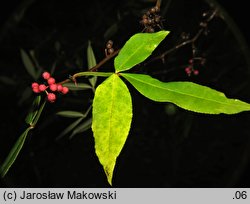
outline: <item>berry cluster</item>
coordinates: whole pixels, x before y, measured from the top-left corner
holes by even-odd
[[[157,6],[154,7],[150,9],[144,14],[143,14],[142,18],[141,23],[144,27],[144,30],[142,31],[148,32],[150,33],[155,32],[155,28],[157,27],[161,29],[161,24],[162,20],[160,15],[159,14],[160,8]]]
[[[67,87],[63,86],[60,84],[56,84],[55,78],[51,77],[50,73],[46,72],[45,71],[42,75],[42,77],[48,82],[45,84],[41,84],[35,83],[37,82],[32,83],[32,89],[34,93],[38,93],[45,92],[47,95],[47,100],[52,103],[55,102],[56,98],[56,96],[54,92],[59,92],[63,94],[67,94],[69,90]],[[52,92],[49,92],[47,91],[48,89]]]
[[[188,76],[191,76],[193,73],[193,75],[197,75],[199,74],[199,70],[194,68],[195,67],[199,66],[203,66],[205,64],[205,60],[204,58],[196,57],[197,58],[190,59],[189,62],[189,66],[185,68],[185,71]]]

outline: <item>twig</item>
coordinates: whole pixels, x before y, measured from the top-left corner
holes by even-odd
[[[120,49],[117,50],[113,53],[109,55],[106,55],[108,56],[101,61],[95,66],[88,70],[91,72],[96,71],[97,71],[97,69],[107,62],[109,60],[115,56],[119,53]]]
[[[193,52],[194,52],[195,45],[194,44],[205,30],[207,29],[207,24],[214,18],[217,13],[216,9],[205,21],[201,22],[201,27],[194,37],[183,42],[168,50],[164,52],[158,56],[155,57],[148,62],[149,63],[159,59],[164,60],[165,56],[172,52],[185,46],[189,44],[192,44]],[[194,53],[193,54],[194,56]]]
[[[98,70],[96,69],[98,69],[109,60],[115,56],[119,53],[120,49],[117,50],[113,53],[109,55],[108,55],[95,66],[88,70],[88,72],[94,72]],[[72,76],[71,76],[67,79],[58,83],[58,84],[62,84],[73,81],[77,87],[76,78],[82,76],[82,74],[76,73]]]

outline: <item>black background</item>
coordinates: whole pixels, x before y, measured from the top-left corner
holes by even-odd
[[[231,1],[222,0],[218,0],[219,3],[227,10],[229,14],[235,21],[238,26],[242,32],[248,43],[249,45],[250,39],[250,33],[248,27],[248,12],[249,14],[248,8],[247,1],[241,1],[237,2]],[[2,26],[5,22],[11,15],[15,9],[16,9],[20,2],[19,0],[11,0],[13,1],[8,1],[8,3],[2,4],[0,8],[1,17],[0,20],[0,25],[2,28]],[[244,175],[243,175],[241,180],[238,185],[240,186],[242,182],[242,184],[250,186],[250,179],[248,175],[249,175],[250,171],[250,167],[248,164],[248,167],[245,171]]]
[[[248,23],[249,9],[247,1],[239,1],[239,2],[223,0],[219,0],[216,2],[218,2],[227,10],[230,15],[235,21],[236,23],[244,34],[248,41],[249,43],[249,25]],[[0,14],[1,18],[0,21],[0,25],[2,25],[11,14],[14,10],[22,1],[18,0],[9,0],[4,3],[3,2],[0,8]]]

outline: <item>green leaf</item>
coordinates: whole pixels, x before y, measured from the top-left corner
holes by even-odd
[[[119,78],[117,74],[113,74],[100,85],[97,87],[93,103],[93,114],[92,129],[94,134],[95,142],[95,150],[100,162],[103,166],[105,172],[109,183],[112,185],[112,178],[116,160],[122,149],[124,145],[128,135],[130,128],[132,117],[132,103],[130,94],[128,89],[124,82]]]
[[[250,104],[244,102],[236,99],[229,99],[221,92],[217,91],[205,86],[200,85],[190,82],[171,82],[165,83],[151,77],[147,75],[137,74],[128,74],[122,73],[121,75],[127,79],[141,94],[152,100],[162,102],[171,102],[182,108],[186,109],[190,111],[209,114],[220,114],[218,113],[233,114],[238,113],[244,111],[250,111]]]
[[[22,49],[20,49],[21,57],[24,65],[27,71],[33,79],[37,79],[37,71],[36,71],[34,63],[32,61],[26,52]]]
[[[61,138],[62,137],[67,134],[75,128],[78,129],[83,125],[81,123],[77,128],[77,126],[83,119],[87,117],[92,107],[91,105],[84,113],[81,113],[81,117],[72,123],[65,129],[64,130],[56,139],[57,140]],[[69,138],[70,139],[76,134],[78,130],[74,130],[74,131]],[[84,121],[83,124],[85,123]]]
[[[76,74],[75,73],[75,77],[86,76],[97,76],[104,77],[108,77],[114,73],[112,72],[80,72]]]
[[[152,33],[139,33],[134,35],[128,40],[120,51],[117,57],[115,58],[114,63],[115,68],[116,72],[119,72],[127,70],[140,63],[150,56],[155,49],[160,43],[169,33],[169,31],[158,31],[160,32]]]
[[[6,85],[12,86],[17,84],[17,81],[9,77],[5,76],[0,76],[0,83],[2,83]]]
[[[62,111],[55,113],[60,116],[71,118],[85,117],[84,116],[84,114],[80,112],[74,111]]]
[[[80,118],[79,118],[72,123],[60,133],[60,135],[55,139],[58,140],[62,138],[62,137],[72,131],[84,118],[82,117]]]
[[[35,63],[35,67],[39,68],[40,66],[37,60],[35,55],[35,51],[34,50],[30,50],[30,52],[29,50],[30,56],[33,61],[31,61]],[[37,72],[36,75],[38,78],[40,75],[39,76]],[[41,71],[42,71],[41,69],[40,73],[41,75]]]
[[[117,33],[118,29],[118,23],[117,22],[113,24],[105,31],[104,36],[105,39],[110,39],[111,38]]]
[[[92,120],[92,118],[89,118],[89,119],[78,125],[73,131],[69,138],[70,139],[74,138],[72,137],[75,136],[77,134],[81,133],[91,128]]]
[[[88,41],[87,53],[87,57],[88,67],[90,69],[96,65],[96,59],[92,48],[91,43],[92,42]],[[89,77],[89,81],[93,88],[94,87],[95,87],[97,81],[97,77],[95,76],[90,78]]]
[[[91,43],[92,42],[88,41],[87,53],[87,57],[88,67],[89,69],[95,66],[96,64],[96,59],[92,48]]]
[[[33,93],[31,88],[30,87],[29,85],[28,87],[27,87],[21,92],[21,96],[18,102],[18,105],[21,105],[32,96]]]
[[[35,127],[39,119],[44,108],[46,104],[46,99],[39,108],[39,109],[33,120],[32,125],[34,127]]]
[[[68,82],[70,83],[66,83],[63,85],[69,88],[69,90],[76,91],[81,91],[91,89],[93,88],[88,84],[86,83],[77,83],[77,87],[75,84],[76,83]]]
[[[36,97],[33,102],[31,111],[29,111],[28,115],[27,115],[25,120],[27,124],[31,125],[33,122],[38,112],[38,109],[41,101],[41,97],[40,95]]]
[[[31,121],[30,127],[29,127],[23,132],[14,145],[11,150],[4,162],[0,167],[0,174],[3,178],[16,159],[21,150],[23,146],[29,131],[35,127],[38,121],[45,106],[46,102],[46,99],[40,106],[40,102],[41,98],[38,96],[34,101],[33,103],[34,107],[37,106],[39,106],[39,108],[33,116]]]
[[[0,174],[2,178],[5,176],[9,169],[15,161],[19,153],[23,146],[29,131],[33,128],[31,127],[29,127],[23,132],[14,145],[11,150],[4,162],[1,166],[0,169]]]
[[[38,110],[34,110],[36,111],[29,112],[25,119],[25,122],[29,125],[31,125],[34,119],[38,112]]]

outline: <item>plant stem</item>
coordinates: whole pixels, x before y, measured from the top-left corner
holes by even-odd
[[[91,72],[97,71],[98,67],[99,68],[109,60],[115,56],[119,53],[120,49],[117,50],[113,52],[115,53],[113,53],[109,55],[106,56],[108,57],[106,57],[95,66],[88,70]]]
[[[70,78],[60,82],[57,84],[62,84],[73,81],[76,85],[76,79],[77,77],[86,76],[101,76],[106,77],[111,75],[113,73],[100,73],[96,74],[92,73],[95,72],[104,64],[109,60],[115,56],[119,53],[120,49],[117,50],[113,53],[109,55],[108,55],[96,65],[90,69],[88,70],[90,71],[84,72],[80,72],[76,73],[71,77]]]
[[[210,16],[209,17],[208,16],[206,20],[201,23],[203,23],[206,25],[204,26],[198,30],[198,31],[194,37],[183,42],[168,50],[150,60],[149,62],[152,62],[156,60],[161,59],[163,60],[165,57],[167,55],[174,51],[183,47],[187,45],[192,44],[192,48],[196,47],[195,46],[194,43],[198,40],[202,33],[206,30],[208,25],[207,24],[216,16],[217,12],[217,10],[214,10]],[[193,51],[195,50],[193,49],[192,49]]]

